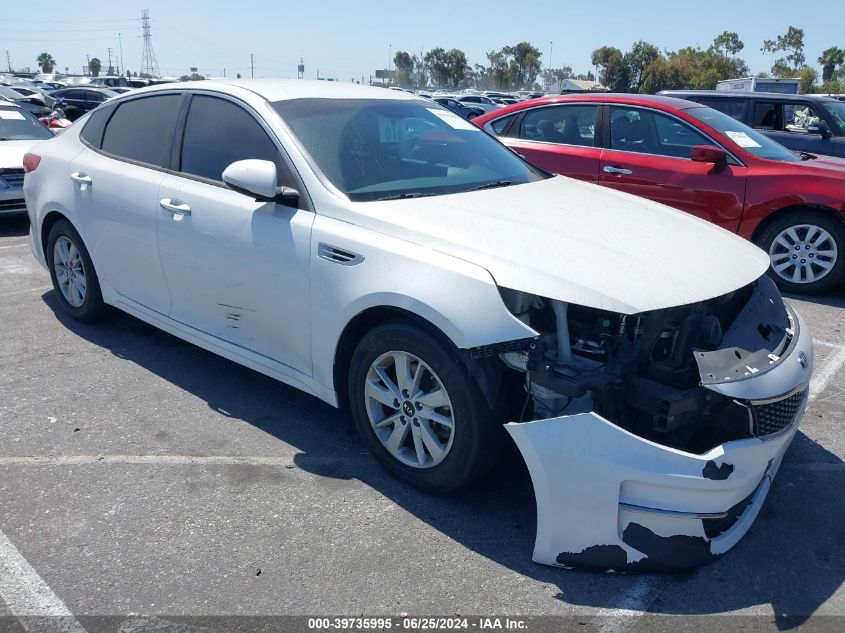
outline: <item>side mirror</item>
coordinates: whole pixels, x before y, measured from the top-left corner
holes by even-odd
[[[225,169],[222,175],[223,181],[233,190],[256,199],[257,201],[276,202],[287,204],[295,204],[299,197],[299,193],[295,190],[287,187],[277,187],[277,168],[273,162],[265,160],[249,159],[234,162]]]
[[[820,135],[823,139],[827,139],[831,136],[831,132],[828,125],[825,121],[821,121],[817,123],[807,127],[807,134],[816,134]]]
[[[727,164],[728,155],[724,150],[718,147],[710,145],[694,145],[691,149],[690,159],[695,162],[710,163],[721,165]]]

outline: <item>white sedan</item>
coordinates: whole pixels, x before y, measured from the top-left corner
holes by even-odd
[[[495,463],[509,432],[526,459],[536,490],[539,522],[534,559],[547,564],[613,569],[687,568],[711,560],[734,545],[754,521],[804,410],[812,365],[811,334],[765,275],[769,258],[753,245],[708,223],[646,200],[542,172],[457,115],[415,95],[375,88],[303,81],[204,82],[147,88],[116,98],[83,118],[61,136],[36,146],[24,160],[33,253],[50,272],[61,307],[77,320],[96,321],[112,305],[168,332],[349,410],[368,449],[393,475],[426,491],[448,491],[478,478]]]
[[[26,209],[22,189],[24,178],[23,157],[36,142],[52,138],[53,133],[29,113],[13,103],[0,98],[0,216],[25,213]]]

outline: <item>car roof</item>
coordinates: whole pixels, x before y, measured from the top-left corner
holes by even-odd
[[[659,95],[668,96],[710,96],[722,98],[729,98],[740,99],[754,97],[760,97],[769,100],[793,100],[797,98],[806,99],[814,101],[826,101],[835,100],[828,96],[824,95],[803,94],[801,95],[767,92],[747,91],[749,92],[736,92],[713,90],[667,90],[659,92]]]
[[[132,95],[149,94],[155,92],[179,89],[208,90],[237,95],[238,88],[247,90],[258,95],[271,102],[293,99],[308,98],[353,99],[379,99],[408,100],[421,99],[418,95],[406,92],[343,82],[290,79],[259,79],[219,80],[209,80],[169,83],[138,89]]]
[[[647,95],[628,93],[611,93],[596,92],[592,93],[584,93],[548,96],[531,99],[508,105],[483,116],[483,120],[490,120],[514,112],[519,112],[525,109],[540,106],[563,103],[596,102],[615,104],[652,106],[662,110],[670,111],[706,107],[699,103],[668,96]]]

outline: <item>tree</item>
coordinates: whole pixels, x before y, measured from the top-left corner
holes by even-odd
[[[36,59],[38,65],[40,66],[43,73],[51,73],[56,65],[56,60],[52,56],[52,55],[46,52],[42,52]]]
[[[446,62],[448,81],[448,85],[452,88],[457,88],[467,78],[471,71],[471,68],[468,63],[465,53],[461,49],[454,48],[446,53]]]
[[[825,82],[831,81],[834,77],[836,66],[841,66],[845,61],[845,51],[835,46],[825,50],[817,60],[822,67],[822,81]]]
[[[744,43],[739,38],[737,33],[725,31],[714,39],[713,44],[714,49],[725,56],[738,54],[744,47]]]
[[[818,77],[817,71],[813,68],[809,66],[804,66],[800,71],[798,75],[799,79],[799,93],[806,94],[813,91],[813,87]]]
[[[563,79],[575,79],[571,66],[563,66],[565,67],[554,69],[549,68],[544,70],[540,73],[545,87],[556,87]]]
[[[613,92],[627,92],[629,88],[628,71],[622,53],[618,48],[608,46],[604,46],[593,51],[591,59],[593,65],[602,67],[599,76],[599,81]]]
[[[414,61],[410,54],[404,51],[397,51],[393,60],[396,71],[396,80],[399,85],[405,87],[409,87],[413,84],[412,77],[414,66]]]
[[[786,35],[778,35],[776,40],[765,40],[760,51],[771,53],[785,53],[785,56],[776,60],[772,68],[772,74],[776,77],[781,77],[785,75],[798,73],[800,69],[804,67],[806,61],[804,51],[804,30],[789,25]]]
[[[90,59],[89,64],[89,70],[91,75],[95,77],[99,76],[101,70],[102,64],[98,58],[95,57]]]
[[[623,56],[623,63],[626,69],[629,84],[628,88],[633,92],[640,92],[642,91],[646,70],[652,62],[661,57],[659,50],[656,46],[641,40],[634,44],[631,50]]]

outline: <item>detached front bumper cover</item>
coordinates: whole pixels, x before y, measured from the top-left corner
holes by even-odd
[[[537,507],[537,531],[533,560],[541,564],[621,571],[670,571],[697,567],[725,553],[741,539],[758,515],[783,456],[795,434],[808,400],[804,394],[812,369],[812,347],[809,332],[797,315],[792,315],[797,335],[788,357],[761,375],[706,387],[738,399],[759,400],[762,394],[781,394],[768,400],[787,399],[803,394],[790,423],[774,435],[727,442],[699,455],[670,448],[634,435],[594,413],[588,413],[506,425],[528,466],[535,492]],[[787,392],[769,390],[787,383],[791,386]]]

